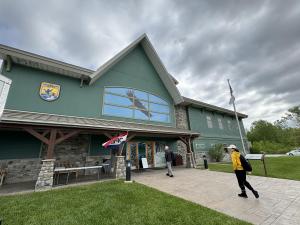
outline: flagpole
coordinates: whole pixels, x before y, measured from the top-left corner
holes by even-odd
[[[244,142],[242,135],[242,134],[238,118],[236,110],[235,102],[235,98],[234,98],[232,89],[230,83],[229,79],[227,79],[230,90],[233,105],[235,115],[238,126],[240,138],[241,140],[244,154],[246,155],[246,152]]]

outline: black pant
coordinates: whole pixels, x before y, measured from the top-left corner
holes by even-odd
[[[245,185],[249,190],[253,191],[254,190],[252,186],[251,187],[250,183],[247,182],[246,177],[246,171],[244,170],[235,170],[235,172],[238,182],[239,186],[243,192],[244,190],[245,192]]]

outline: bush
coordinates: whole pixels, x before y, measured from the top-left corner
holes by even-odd
[[[271,142],[269,141],[254,141],[251,149],[251,153],[259,153],[264,152],[270,154],[283,154],[294,148],[292,146],[288,146],[284,144]]]
[[[214,161],[219,162],[224,158],[224,148],[223,144],[217,144],[209,150],[208,153],[212,160],[216,160]]]

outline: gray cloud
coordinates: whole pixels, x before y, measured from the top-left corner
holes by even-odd
[[[150,38],[159,55],[169,71],[180,81],[179,88],[183,95],[223,107],[229,108],[229,93],[226,79],[230,77],[236,98],[238,110],[250,116],[245,122],[247,128],[253,120],[262,119],[273,121],[279,118],[289,107],[300,104],[299,98],[300,94],[300,66],[299,62],[300,54],[300,2],[295,0],[237,1],[232,0],[220,1],[215,0],[189,1],[180,0],[174,1],[140,1],[136,0],[120,1],[60,1],[56,0],[44,2],[33,0],[25,1],[0,1],[0,43],[8,45],[85,67],[95,69],[127,45],[142,33],[146,32]]]

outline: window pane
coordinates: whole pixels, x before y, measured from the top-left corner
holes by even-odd
[[[207,124],[208,128],[213,128],[213,126],[212,121],[210,116],[205,117],[207,118]]]
[[[126,88],[105,88],[105,92],[108,92],[118,94],[127,96],[127,92],[130,90]]]
[[[155,113],[151,112],[151,115],[150,120],[154,121],[163,122],[169,122],[169,115],[165,114]]]
[[[133,109],[119,107],[107,105],[104,105],[103,114],[113,116],[125,117],[129,118],[133,118]]]
[[[148,101],[148,93],[147,93],[140,91],[135,90],[134,93],[134,94],[136,98]]]
[[[138,108],[148,110],[148,102],[142,101],[138,99],[135,99],[135,103],[134,106]]]
[[[168,103],[160,98],[153,95],[149,94],[149,101],[163,104],[168,105]]]
[[[169,107],[164,105],[154,104],[156,103],[152,103],[148,104],[150,105],[150,111],[160,112],[165,113],[169,113]]]
[[[149,120],[149,116],[148,118],[149,113],[148,111],[142,110],[135,110],[135,113],[134,118],[137,119]]]
[[[110,94],[105,94],[105,98],[104,102],[108,104],[112,104],[117,105],[126,106],[128,107],[133,106],[133,99],[119,96]]]
[[[221,129],[223,129],[223,126],[222,121],[219,117],[218,120],[220,130]]]

